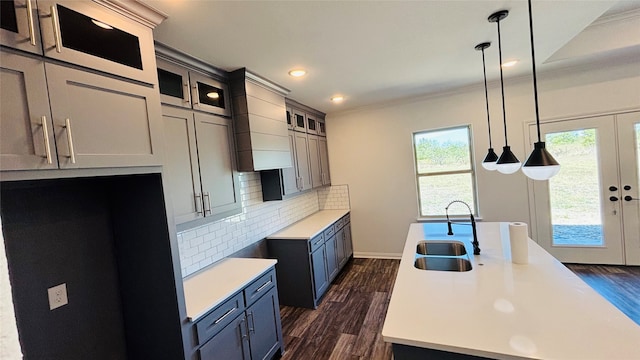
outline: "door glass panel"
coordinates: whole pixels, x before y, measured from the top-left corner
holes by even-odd
[[[304,116],[299,114],[295,114],[296,124],[297,127],[303,128],[305,127],[305,123]]]
[[[158,74],[159,88],[160,93],[166,95],[182,99],[184,98],[184,89],[182,81],[182,76],[159,68],[157,70]]]
[[[57,5],[62,43],[64,47],[92,55],[138,69],[142,70],[142,61],[139,42],[139,39],[135,36],[104,23],[62,6]]]
[[[546,140],[547,148],[562,166],[561,172],[549,180],[549,189],[552,231],[552,245],[567,246],[604,246],[603,227],[601,205],[601,187],[599,174],[597,136],[596,129],[586,129],[546,134]]]
[[[197,82],[199,98],[200,103],[224,109],[225,108],[224,95],[224,91],[221,89],[201,82]]]
[[[0,28],[16,33],[18,33],[18,24],[16,14],[14,1],[10,1],[0,0]]]

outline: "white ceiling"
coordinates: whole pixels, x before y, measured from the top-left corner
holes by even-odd
[[[482,66],[481,53],[473,49],[479,43],[491,40],[492,46],[486,50],[488,76],[490,81],[499,77],[496,23],[487,22],[487,16],[498,10],[509,9],[510,15],[501,22],[503,60],[520,59],[519,65],[504,70],[504,77],[521,76],[531,73],[531,62],[527,2],[521,0],[485,1],[259,1],[143,0],[149,5],[167,14],[168,18],[154,30],[154,39],[168,46],[187,53],[221,69],[230,70],[245,67],[291,90],[289,97],[319,110],[329,113],[446,90],[482,82]],[[599,0],[542,1],[533,0],[533,10],[536,62],[539,74],[548,69],[622,57],[640,55],[640,0],[627,1]],[[300,79],[291,78],[286,72],[297,67],[306,68],[308,75]],[[345,101],[340,105],[330,103],[329,98],[336,94],[345,95]]]

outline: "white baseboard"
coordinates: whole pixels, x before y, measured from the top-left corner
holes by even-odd
[[[354,258],[366,258],[387,259],[401,259],[402,255],[401,253],[387,253],[367,252],[354,252]]]

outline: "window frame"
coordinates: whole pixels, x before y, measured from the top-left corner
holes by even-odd
[[[420,178],[428,176],[455,175],[456,174],[471,174],[473,203],[471,208],[474,214],[474,217],[479,218],[479,208],[478,204],[476,171],[472,130],[471,124],[459,125],[412,132],[412,149],[414,160],[414,170],[415,176],[418,206],[418,218],[431,220],[440,219],[445,217],[444,208],[442,214],[434,215],[427,215],[422,213],[422,202],[420,184]],[[467,129],[470,169],[461,170],[428,172],[419,173],[418,158],[416,143],[416,136],[418,135],[458,129]],[[459,218],[464,214],[452,214],[450,218]],[[457,199],[450,199],[452,201]]]

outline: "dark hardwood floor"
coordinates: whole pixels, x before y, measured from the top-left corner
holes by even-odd
[[[353,259],[343,270],[330,287],[317,310],[285,306],[281,307],[283,334],[286,350],[282,360],[324,360],[328,359],[345,360],[353,359],[372,360],[391,360],[391,345],[383,341],[381,332],[400,260],[368,259]],[[565,265],[633,320],[640,325],[640,267],[567,264]]]
[[[570,264],[564,264],[575,273],[594,289],[619,309],[635,322],[640,325],[640,267],[636,266],[616,266],[594,265]]]
[[[285,349],[284,360],[293,359],[316,360],[334,359],[338,360],[359,359],[391,359],[391,345],[383,341],[381,332],[400,260],[370,259],[353,259],[346,266],[330,287],[317,310],[282,306],[281,312]]]

